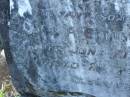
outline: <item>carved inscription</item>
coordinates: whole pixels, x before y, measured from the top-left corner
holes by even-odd
[[[126,20],[126,16],[124,15],[114,14],[116,15],[110,15],[106,17],[103,17],[104,20],[111,21],[111,22],[114,21],[116,22],[121,21],[125,21]]]
[[[48,65],[50,66],[48,67],[53,68],[53,67],[60,68],[69,68],[67,69],[71,68],[69,69],[75,69],[79,68],[79,64],[75,63],[69,64],[71,63],[61,64],[52,64],[54,63]]]

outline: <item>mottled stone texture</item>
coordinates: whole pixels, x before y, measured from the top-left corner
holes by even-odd
[[[9,33],[6,32],[7,37],[6,54],[10,69],[12,76],[13,81],[18,91],[26,97],[130,97],[130,31],[130,0],[10,0],[10,28]]]

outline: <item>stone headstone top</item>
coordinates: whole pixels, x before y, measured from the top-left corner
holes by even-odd
[[[91,97],[129,97],[130,87],[130,25],[130,2],[127,0],[10,0],[10,14],[11,12],[10,21],[10,27],[8,35],[9,39],[9,50],[5,50],[9,52],[10,60],[8,61],[14,82],[14,84],[17,88],[20,93],[27,95],[37,95],[37,97],[43,97],[47,93],[51,93],[48,91],[53,91],[52,93],[60,95],[60,93],[63,97],[69,97],[64,94],[68,93],[71,97],[76,97],[72,94],[79,93],[78,97],[87,97],[83,94],[94,95]],[[65,91],[62,94],[61,91]],[[55,96],[60,97],[62,96]]]

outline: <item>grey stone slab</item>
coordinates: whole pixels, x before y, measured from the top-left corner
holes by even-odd
[[[9,46],[7,50],[8,54],[8,61],[14,83],[20,93],[25,94],[36,95],[41,97],[49,91],[61,91],[76,92],[88,94],[92,95],[96,97],[129,97],[130,87],[130,21],[130,2],[127,0],[10,0],[10,14],[11,12],[10,21],[10,29],[8,35],[8,40]],[[82,95],[77,96],[81,97]],[[66,97],[65,95],[62,97]]]

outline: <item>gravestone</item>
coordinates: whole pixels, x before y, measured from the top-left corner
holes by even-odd
[[[6,46],[5,50],[10,70],[14,84],[18,91],[25,97],[130,97],[130,34],[130,0],[10,0],[10,18],[9,33],[7,30],[6,37]]]

